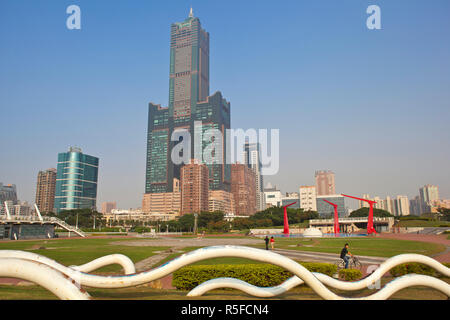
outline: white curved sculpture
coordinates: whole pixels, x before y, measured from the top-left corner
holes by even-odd
[[[70,268],[78,272],[82,272],[86,273],[91,272],[105,266],[113,264],[118,264],[122,266],[126,275],[132,274],[136,273],[135,267],[131,259],[124,255],[120,254],[114,254],[102,257],[80,266],[70,266]],[[53,260],[41,255],[30,252],[13,250],[0,250],[0,258],[13,258],[24,259],[33,261],[45,264],[63,273],[69,274],[68,268],[64,266]]]
[[[74,269],[81,272],[88,273],[98,269],[105,266],[113,264],[118,264],[122,266],[126,275],[135,274],[136,272],[135,266],[131,259],[124,255],[120,254],[114,254],[102,257],[101,257],[83,265],[77,266],[69,266]]]
[[[50,259],[38,255],[34,261],[44,263],[78,281],[82,285],[99,288],[119,288],[135,286],[159,279],[185,266],[202,260],[221,257],[239,257],[274,264],[286,269],[295,275],[279,286],[271,288],[258,288],[236,279],[216,279],[206,282],[193,290],[189,295],[199,295],[214,288],[223,287],[233,287],[257,296],[268,297],[280,294],[299,284],[305,283],[324,299],[347,299],[330,291],[325,284],[341,290],[358,290],[374,283],[387,271],[396,265],[411,262],[417,262],[425,264],[435,269],[446,276],[450,276],[450,269],[431,258],[422,255],[410,254],[401,255],[388,259],[369,277],[356,282],[348,282],[340,281],[319,273],[312,273],[296,262],[288,258],[273,252],[254,248],[235,246],[218,246],[203,248],[187,253],[155,269],[140,273],[124,276],[103,276],[84,273],[62,265]],[[360,299],[385,299],[397,291],[408,286],[419,285],[427,286],[437,289],[450,297],[450,285],[443,281],[428,276],[408,275],[392,281],[376,294]],[[21,265],[18,263],[16,278],[20,278]],[[35,277],[40,277],[39,273],[36,269]],[[63,280],[55,279],[56,283]],[[0,254],[7,254],[0,250]],[[0,277],[5,275],[0,272]]]
[[[450,269],[432,258],[426,256],[415,254],[403,254],[391,258],[382,263],[375,272],[368,277],[358,281],[352,282],[341,281],[321,273],[313,273],[321,282],[330,287],[341,290],[348,291],[354,291],[363,289],[374,284],[387,272],[394,267],[401,264],[415,262],[424,264],[434,269],[445,276],[450,277]],[[273,297],[284,293],[295,287],[304,283],[302,279],[295,276],[290,278],[278,286],[269,288],[257,287],[240,280],[231,278],[221,278],[210,280],[203,283],[191,291],[187,296],[199,296],[211,290],[221,288],[233,288],[241,290],[249,294],[260,297]],[[232,279],[237,281],[224,281],[224,279],[228,280]]]
[[[44,264],[28,260],[12,258],[0,258],[0,275],[3,277],[17,278],[33,282],[45,288],[55,294],[59,298],[63,300],[86,300],[90,299],[89,294],[77,287],[66,275]]]
[[[297,285],[298,285],[297,277],[292,277],[281,285],[274,287],[265,288],[255,286],[241,280],[233,278],[219,278],[206,281],[189,292],[187,296],[193,297],[197,297],[201,296],[207,292],[215,289],[226,288],[231,288],[239,290],[256,297],[272,297],[280,295],[286,292]],[[382,300],[387,299],[396,292],[411,286],[424,286],[433,288],[440,291],[450,297],[450,287],[446,282],[429,276],[412,274],[400,277],[387,284],[379,291],[372,295],[360,298],[354,298],[351,300]],[[348,287],[344,290],[352,291]],[[299,279],[300,284],[304,282]]]

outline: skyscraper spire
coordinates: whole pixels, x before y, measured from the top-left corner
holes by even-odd
[[[189,18],[193,18],[194,17],[193,10],[192,6],[191,5],[189,16]]]

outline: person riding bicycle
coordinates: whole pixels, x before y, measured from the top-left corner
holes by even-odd
[[[340,258],[344,260],[345,264],[345,269],[348,269],[348,266],[350,258],[346,255],[349,254],[352,258],[353,256],[353,254],[352,253],[348,251],[349,245],[347,242],[344,247],[341,251],[340,256]]]

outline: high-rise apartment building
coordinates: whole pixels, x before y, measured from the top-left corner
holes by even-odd
[[[264,190],[263,177],[261,173],[262,168],[260,156],[260,147],[259,143],[255,144],[246,143],[244,147],[244,160],[246,165],[251,168],[255,175],[256,191],[256,211],[261,211],[265,209]]]
[[[316,198],[317,196],[316,191],[316,187],[314,186],[301,186],[299,189],[300,204],[300,208],[301,208],[305,211],[317,211],[317,203]]]
[[[13,185],[3,185],[3,183],[0,183],[0,204],[2,204],[2,206],[5,201],[11,201],[15,204],[17,201],[18,200],[17,195],[17,190],[16,185],[12,184]]]
[[[209,171],[207,166],[193,159],[190,164],[184,165],[181,169],[181,215],[185,214],[198,213],[209,210]]]
[[[359,208],[370,207],[369,203],[368,203],[364,201],[358,200],[359,206]],[[360,198],[368,200],[373,200],[371,199],[369,194],[362,194],[364,195]]]
[[[55,206],[57,214],[64,210],[82,209],[87,208],[96,210],[97,186],[98,179],[99,159],[96,157],[84,154],[80,148],[71,147],[68,152],[58,154],[58,159],[56,183]]]
[[[323,171],[316,171],[315,175],[316,185],[317,196],[333,195],[336,193],[335,188],[335,174],[331,171],[325,171],[321,170]]]
[[[221,190],[210,190],[209,193],[209,211],[211,212],[220,211],[226,214],[235,214],[235,204],[233,194],[230,192],[225,191]]]
[[[395,213],[395,208],[393,199],[389,196],[387,196],[385,200],[385,205],[384,203],[385,210],[394,215]]]
[[[417,196],[413,198],[415,199],[411,199],[410,202],[410,214],[413,215],[419,216],[421,214],[420,207],[420,198],[421,197]]]
[[[410,214],[410,203],[408,197],[406,196],[399,195],[395,200],[396,211],[396,215],[399,216],[409,216]]]
[[[101,206],[101,213],[104,214],[109,214],[111,213],[113,209],[117,209],[117,205],[116,202],[103,202]]]
[[[436,211],[436,207],[434,205],[435,202],[439,200],[439,187],[434,185],[425,185],[425,186],[419,189],[419,193],[421,210],[421,214],[426,213],[434,212]]]
[[[190,133],[190,159],[196,159],[202,162],[201,156],[195,155],[194,143],[196,130],[202,133],[209,129],[219,130],[223,136],[221,155],[222,160],[211,164],[207,164],[209,172],[209,189],[230,191],[231,166],[225,163],[225,157],[227,150],[227,146],[225,130],[230,128],[230,103],[225,100],[219,91],[209,96],[209,33],[202,28],[200,21],[191,10],[189,17],[182,22],[173,23],[171,27],[170,60],[169,102],[168,108],[163,108],[159,105],[149,103],[146,175],[145,194],[173,192],[173,178],[180,179],[180,171],[183,164],[173,163],[172,158],[172,150],[185,138],[179,136],[186,132]],[[177,155],[188,156],[189,150],[184,150]],[[213,142],[203,141],[203,149]],[[199,130],[198,123],[203,124]],[[172,136],[177,141],[172,141]]]
[[[47,212],[54,212],[55,197],[56,183],[57,170],[53,168],[45,171],[40,171],[37,178],[36,201],[35,201],[37,206],[42,213]]]
[[[235,214],[238,215],[248,216],[256,213],[256,180],[255,173],[247,165],[243,164],[232,164],[231,169],[231,192],[233,196],[235,204]]]

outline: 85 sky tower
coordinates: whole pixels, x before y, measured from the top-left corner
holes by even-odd
[[[180,177],[180,166],[173,163],[171,157],[172,149],[179,141],[171,142],[172,133],[177,130],[186,130],[190,132],[191,137],[191,155],[194,155],[194,125],[195,121],[201,121],[203,131],[213,128],[221,131],[225,140],[225,130],[230,128],[230,103],[225,100],[219,91],[209,97],[209,33],[202,28],[200,20],[193,15],[192,8],[189,17],[182,22],[175,23],[171,25],[170,59],[169,108],[162,108],[161,105],[149,104],[147,143],[146,184],[145,193],[164,193],[173,191],[173,179]],[[223,161],[219,164],[209,164],[209,189],[214,190],[221,190],[230,191],[231,168]],[[224,140],[222,154],[225,159],[227,144]]]

